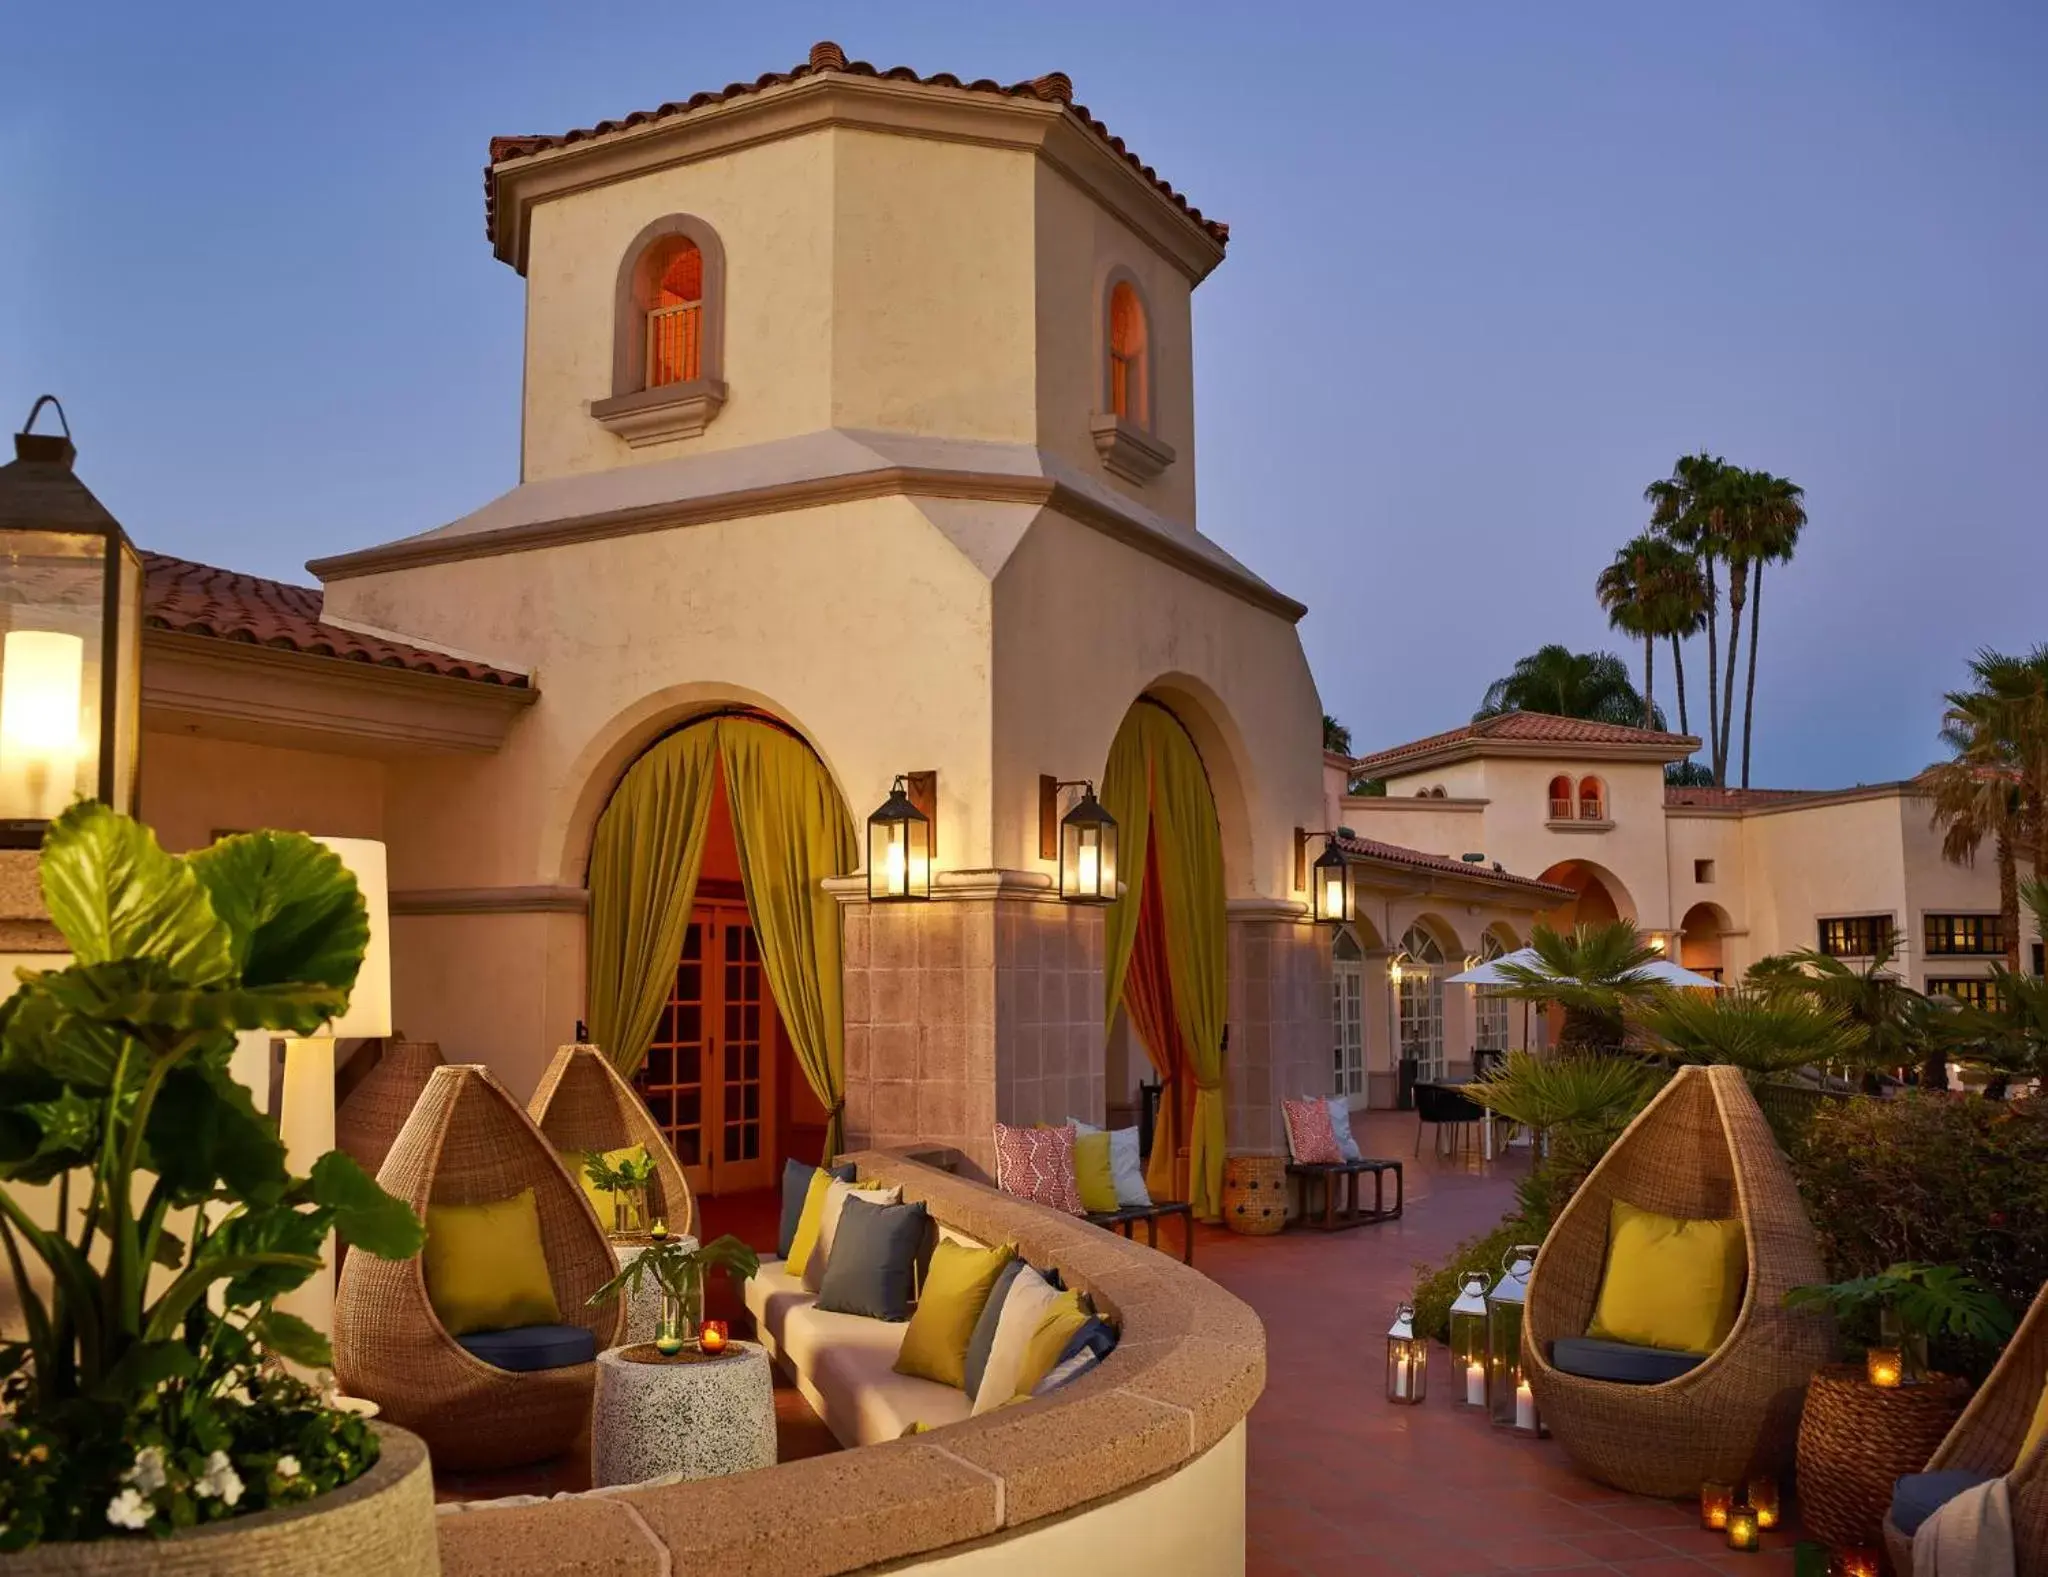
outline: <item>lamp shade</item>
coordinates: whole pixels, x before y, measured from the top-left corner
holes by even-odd
[[[347,1009],[325,1026],[324,1035],[337,1039],[388,1037],[392,1032],[392,999],[389,931],[389,903],[385,845],[379,841],[347,838],[315,837],[339,857],[354,876],[365,901],[369,922],[369,942]]]

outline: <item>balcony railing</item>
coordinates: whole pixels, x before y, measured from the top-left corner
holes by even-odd
[[[702,304],[695,302],[650,310],[647,316],[647,386],[651,388],[699,378],[701,362],[700,333]]]

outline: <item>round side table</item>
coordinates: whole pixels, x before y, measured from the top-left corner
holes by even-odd
[[[1878,1548],[1896,1478],[1921,1471],[1966,1404],[1970,1387],[1959,1377],[1937,1375],[1913,1385],[1882,1389],[1869,1383],[1862,1365],[1830,1365],[1817,1371],[1809,1384],[1797,1436],[1797,1487],[1801,1519],[1811,1535],[1837,1547]]]
[[[690,1349],[666,1358],[650,1344],[611,1348],[598,1356],[592,1420],[592,1486],[597,1487],[637,1483],[673,1475],[700,1479],[775,1465],[777,1448],[771,1368],[765,1351],[756,1344],[734,1340],[723,1354],[711,1358]]]
[[[639,1288],[627,1298],[627,1322],[621,1337],[622,1344],[651,1343],[657,1334],[661,1307],[661,1292],[658,1282],[650,1275],[643,1275]],[[617,1264],[622,1271],[652,1244],[652,1239],[643,1233],[628,1237],[613,1237],[611,1241]],[[680,1235],[670,1240],[694,1249],[699,1245],[692,1235]]]
[[[1225,1161],[1222,1200],[1223,1222],[1234,1233],[1251,1236],[1275,1235],[1284,1229],[1287,1217],[1286,1158],[1274,1156],[1230,1155]]]

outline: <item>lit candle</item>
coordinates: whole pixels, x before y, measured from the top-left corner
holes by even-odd
[[[1727,1522],[1727,1546],[1732,1550],[1748,1553],[1757,1552],[1761,1546],[1758,1518],[1752,1507],[1738,1506],[1730,1510]]]
[[[1466,1375],[1466,1402],[1468,1406],[1485,1406],[1485,1370],[1483,1364],[1476,1360],[1468,1364]]]
[[[1396,1356],[1395,1365],[1395,1395],[1397,1399],[1405,1399],[1409,1396],[1411,1381],[1411,1359],[1405,1351]]]
[[[1083,843],[1078,850],[1078,886],[1083,893],[1093,893],[1097,889],[1099,870],[1099,854],[1093,843]]]
[[[1515,1428],[1533,1433],[1537,1428],[1535,1404],[1529,1382],[1525,1378],[1517,1384],[1515,1408]]]
[[[1752,1477],[1746,1484],[1745,1501],[1754,1512],[1759,1529],[1769,1530],[1776,1527],[1780,1519],[1780,1499],[1778,1487],[1774,1479],[1766,1476]]]
[[[1734,1500],[1733,1487],[1725,1483],[1707,1482],[1701,1487],[1701,1528],[1716,1531],[1725,1530]]]
[[[727,1321],[719,1320],[707,1320],[702,1323],[699,1340],[700,1350],[707,1355],[719,1355],[727,1348],[729,1338]]]
[[[665,1356],[673,1357],[680,1353],[683,1345],[682,1338],[672,1330],[664,1329],[656,1335],[654,1345],[659,1353]]]
[[[656,1242],[666,1241],[668,1235],[668,1231],[663,1220],[657,1218],[650,1227],[649,1232],[650,1238]]]
[[[907,855],[900,837],[893,837],[886,850],[884,891],[892,895],[899,895],[906,891],[907,873]]]
[[[1879,1577],[1879,1563],[1877,1553],[1873,1550],[1854,1548],[1842,1548],[1836,1552],[1833,1570],[1841,1577]]]
[[[1903,1355],[1900,1349],[1872,1347],[1866,1351],[1866,1373],[1870,1384],[1880,1388],[1895,1388],[1901,1385],[1903,1369]]]

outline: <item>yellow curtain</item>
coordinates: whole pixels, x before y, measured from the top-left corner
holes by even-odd
[[[589,875],[588,1008],[590,1034],[618,1070],[629,1079],[638,1071],[672,987],[697,883],[716,773],[717,747],[715,727],[687,728],[656,743],[628,770],[597,824]]]
[[[829,1113],[824,1161],[836,1155],[843,1145],[844,1073],[840,918],[836,901],[822,889],[823,878],[846,873],[857,865],[859,848],[854,826],[822,764],[803,743],[766,724],[727,719],[716,726],[746,899],[761,945],[763,966],[795,1055],[811,1087]]]
[[[1111,745],[1099,791],[1100,801],[1117,825],[1118,878],[1123,890],[1105,914],[1105,1028],[1112,1026],[1124,993],[1124,984],[1138,932],[1149,840],[1151,781],[1144,716],[1156,710],[1142,705],[1132,709]]]

